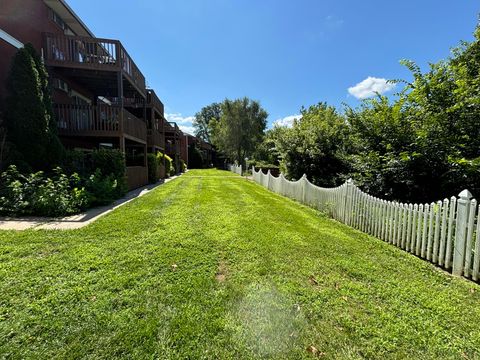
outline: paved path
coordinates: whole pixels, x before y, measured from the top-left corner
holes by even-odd
[[[7,217],[0,217],[0,230],[15,230],[38,229],[51,229],[64,230],[81,228],[95,221],[102,216],[131,201],[138,197],[142,196],[149,192],[156,187],[175,179],[180,175],[168,178],[159,183],[147,185],[129,192],[122,198],[117,200],[109,205],[90,209],[83,213],[66,217],[60,218],[32,217],[11,218]]]

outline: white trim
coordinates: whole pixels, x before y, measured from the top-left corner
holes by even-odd
[[[0,39],[2,39],[18,49],[22,48],[25,45],[19,41],[12,36],[6,32],[4,30],[0,29]]]

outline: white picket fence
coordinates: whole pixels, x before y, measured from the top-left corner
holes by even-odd
[[[230,164],[227,165],[228,170],[237,174],[241,176],[242,174],[242,165]]]
[[[281,174],[277,177],[252,169],[253,180],[274,192],[326,212],[335,219],[364,232],[372,235],[431,262],[457,275],[478,281],[480,269],[480,207],[467,189],[461,192],[458,199],[453,197],[429,204],[409,204],[383,200],[364,193],[350,180],[335,188],[323,188],[310,183],[305,175],[298,181],[289,181]]]

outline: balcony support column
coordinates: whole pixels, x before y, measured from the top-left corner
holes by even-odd
[[[119,128],[118,128],[120,136],[122,136],[124,131],[124,106],[123,85],[123,80],[122,71],[120,70],[117,74],[117,92],[120,109],[119,120]]]

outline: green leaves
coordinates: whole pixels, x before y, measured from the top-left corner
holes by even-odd
[[[226,99],[221,105],[221,118],[210,121],[211,131],[211,139],[214,145],[231,159],[236,161],[241,164],[244,162],[244,158],[253,154],[256,148],[261,142],[263,138],[266,125],[267,113],[258,102],[245,97],[245,98],[233,100]]]
[[[348,172],[347,150],[350,146],[349,128],[344,118],[332,107],[324,103],[320,103],[301,110],[302,118],[294,123],[291,128],[276,128],[273,138],[279,155],[281,168],[287,177],[297,179],[305,174],[317,184],[323,186],[333,186],[343,181],[342,175]]]
[[[212,126],[211,122],[219,121],[221,114],[221,104],[217,103],[213,103],[209,105],[202,108],[201,111],[195,114],[195,118],[193,122],[193,125],[195,129],[195,136],[196,136],[207,142],[211,141]]]
[[[64,150],[56,134],[56,125],[53,114],[50,93],[48,87],[48,75],[40,58],[31,44],[28,44],[17,52],[14,58],[7,81],[7,95],[5,103],[5,126],[7,130],[7,139],[11,145],[10,162],[18,164],[25,168],[39,169],[46,170],[58,165],[63,155]]]

